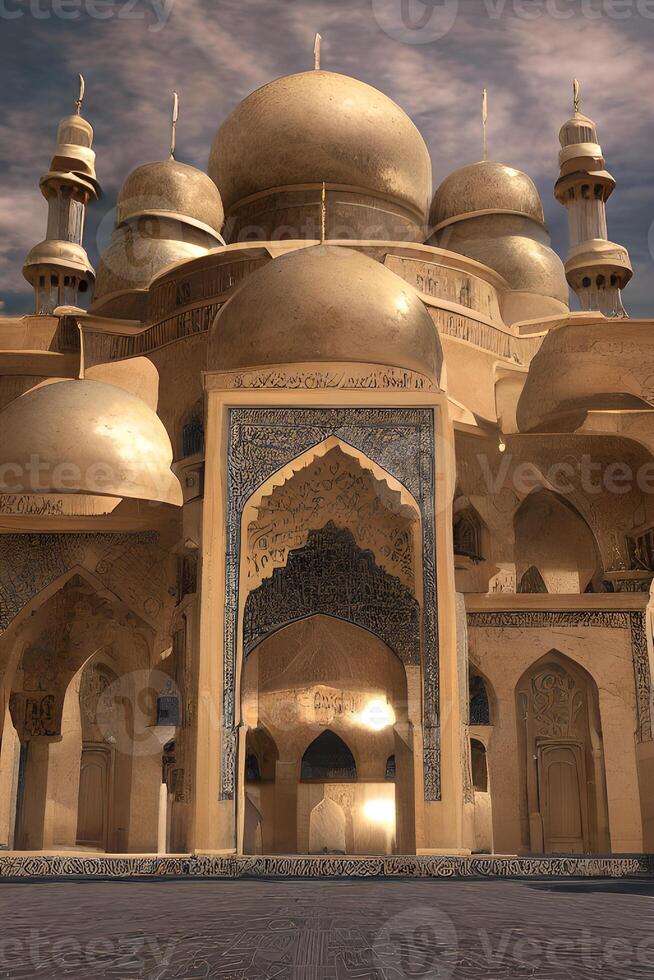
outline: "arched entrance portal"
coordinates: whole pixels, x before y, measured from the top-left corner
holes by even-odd
[[[610,848],[607,812],[604,762],[597,685],[587,671],[557,651],[552,651],[536,662],[523,676],[516,687],[518,721],[523,773],[523,789],[528,847],[533,853],[571,853],[608,852]]]
[[[406,853],[415,852],[413,738],[408,716],[407,669],[390,647],[367,629],[321,613],[292,623],[262,640],[247,658],[243,672],[242,693],[243,722],[249,727],[241,764],[239,801],[242,850],[252,852],[257,847],[257,833],[266,850],[275,853]],[[387,766],[393,756],[394,767]]]

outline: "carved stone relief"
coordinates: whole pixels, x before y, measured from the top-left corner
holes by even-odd
[[[584,692],[579,689],[574,678],[559,664],[551,663],[531,677],[531,698],[533,706],[535,735],[549,738],[574,737],[577,733],[577,724],[584,707]]]
[[[306,543],[310,528],[313,532],[332,520],[337,527],[350,529],[358,546],[372,551],[378,565],[391,575],[398,577],[407,588],[415,592],[415,562],[412,526],[417,518],[414,512],[401,502],[399,492],[391,490],[383,481],[378,480],[354,458],[335,447],[323,456],[318,457],[263,499],[258,509],[257,519],[249,524],[247,531],[247,575],[249,588],[254,589],[277,568],[284,567],[290,550],[302,547]]]
[[[212,385],[229,390],[237,390],[250,388],[259,389],[321,390],[328,389],[377,390],[407,390],[424,391],[435,390],[435,385],[425,376],[409,370],[377,365],[333,364],[328,366],[311,368],[293,367],[277,367],[245,372],[228,372],[217,374]]]
[[[368,629],[382,639],[406,663],[418,664],[420,660],[420,607],[413,595],[398,579],[377,566],[371,552],[358,548],[351,530],[337,528],[330,520],[322,530],[310,530],[305,547],[289,552],[286,567],[275,569],[271,578],[267,578],[247,598],[244,617],[244,647],[246,655],[266,636],[287,623],[320,613],[332,615]]]
[[[557,611],[531,610],[525,611],[471,612],[467,613],[469,627],[494,627],[508,629],[540,628],[553,629],[562,628],[597,627],[630,630],[637,709],[637,741],[647,741],[652,739],[653,731],[651,705],[652,690],[646,633],[646,612],[613,611],[601,610]]]
[[[77,565],[87,569],[132,607],[152,619],[156,618],[163,631],[174,606],[174,598],[169,591],[175,575],[173,560],[158,544],[157,532],[119,533],[0,534],[0,629],[6,629],[20,610],[40,592]]]
[[[240,408],[230,410],[228,464],[228,509],[224,646],[223,660],[224,726],[222,733],[221,798],[232,799],[235,791],[235,765],[236,731],[235,727],[237,634],[241,515],[247,501],[261,484],[293,459],[333,435],[359,450],[407,488],[419,504],[422,522],[423,614],[423,715],[425,800],[440,799],[440,748],[438,722],[438,666],[434,502],[434,442],[433,411],[429,409],[380,409],[360,407],[325,409],[289,408]]]

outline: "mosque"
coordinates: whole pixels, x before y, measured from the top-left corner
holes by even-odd
[[[420,132],[398,104],[362,81],[320,68],[273,80],[246,97],[216,131],[206,173],[175,159],[175,112],[171,158],[137,166],[117,196],[115,230],[94,271],[84,246],[85,213],[100,194],[91,126],[78,108],[59,123],[53,158],[39,185],[48,209],[46,237],[28,253],[22,270],[34,293],[34,311],[0,318],[0,674],[1,687],[0,848],[10,852],[141,855],[472,855],[636,855],[654,851],[654,763],[650,586],[654,575],[654,351],[652,321],[628,318],[621,295],[633,274],[627,250],[607,237],[606,203],[616,183],[606,167],[595,124],[576,106],[560,132],[560,172],[553,191],[569,218],[569,250],[563,262],[551,247],[538,192],[527,174],[489,159],[469,163],[433,184],[430,155]]]

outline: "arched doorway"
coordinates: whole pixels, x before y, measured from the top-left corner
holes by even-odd
[[[100,661],[88,663],[83,669],[80,680],[79,697],[82,745],[81,749],[76,842],[81,846],[103,850],[112,850],[114,845],[113,809],[116,762],[116,739],[118,722],[115,702],[111,692],[117,681],[117,675],[107,664]]]
[[[52,593],[20,628],[16,665],[11,679],[10,712],[13,726],[21,745],[14,841],[17,850],[71,849],[156,851],[159,787],[161,779],[160,748],[149,727],[157,720],[146,711],[150,684],[150,628],[108,591],[100,591],[80,573],[68,578],[57,592]]]
[[[532,853],[575,853],[606,852],[610,850],[606,801],[605,773],[597,686],[588,672],[558,651],[552,651],[534,664],[521,678],[516,688],[518,724],[523,776],[524,840]]]
[[[318,852],[381,853],[415,851],[414,810],[413,732],[408,720],[406,669],[395,653],[370,631],[330,616],[314,615],[291,624],[264,639],[247,658],[243,673],[242,702],[244,720],[250,727],[242,760],[242,808],[255,803],[261,816],[265,851],[280,853],[313,853],[321,840]],[[261,767],[262,753],[256,751],[263,730],[274,752],[269,752],[270,765]],[[248,812],[243,808],[243,850],[252,846],[244,830]],[[389,759],[394,763],[389,777]]]

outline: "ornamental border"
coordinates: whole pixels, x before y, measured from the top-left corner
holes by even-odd
[[[606,610],[514,610],[510,611],[467,611],[468,626],[479,628],[516,628],[589,627],[630,629],[637,712],[637,738],[639,742],[652,740],[653,734],[651,696],[651,674],[648,655],[646,629],[646,613],[638,611]]]
[[[439,665],[436,576],[434,408],[374,408],[360,406],[347,408],[280,407],[241,407],[228,409],[226,568],[223,659],[223,724],[221,740],[220,800],[231,800],[235,797],[237,729],[235,725],[241,516],[246,502],[265,481],[294,459],[333,436],[361,451],[407,488],[420,507],[422,523],[423,599],[422,635],[423,669],[423,748],[424,798],[428,801],[440,800]]]
[[[654,854],[576,856],[478,857],[434,855],[349,856],[207,856],[199,855],[177,856],[68,856],[0,854],[0,882],[31,879],[81,878],[94,879],[176,879],[211,878],[234,879],[408,878],[485,879],[557,878],[578,879],[605,878],[651,878],[654,874]]]

